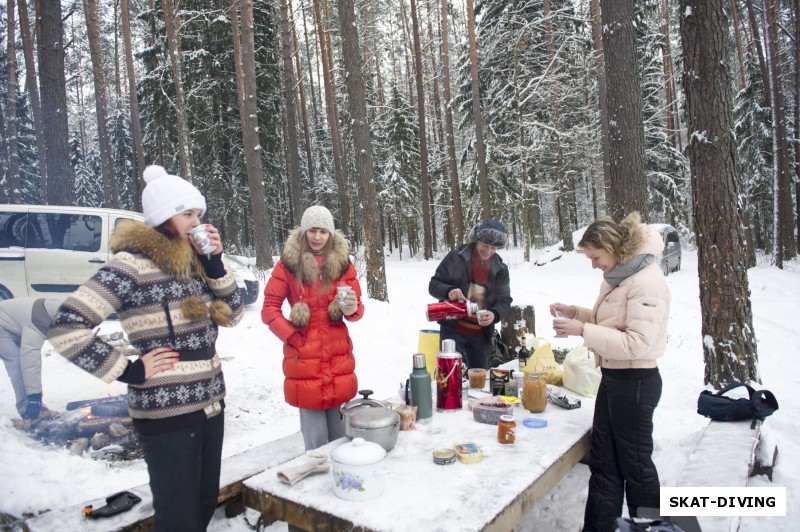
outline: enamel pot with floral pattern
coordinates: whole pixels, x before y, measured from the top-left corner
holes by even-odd
[[[377,498],[383,493],[385,485],[385,478],[388,473],[385,463],[386,451],[381,445],[359,438],[354,438],[351,442],[345,443],[335,449],[331,455],[333,480],[334,484],[333,490],[335,495],[345,500],[362,501]]]

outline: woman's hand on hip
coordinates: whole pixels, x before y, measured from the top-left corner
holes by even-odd
[[[175,363],[179,361],[179,353],[169,347],[159,347],[150,351],[141,357],[145,370],[145,379],[148,379],[163,371],[168,370],[173,368]]]

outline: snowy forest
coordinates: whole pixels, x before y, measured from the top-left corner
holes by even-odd
[[[793,0],[294,0],[7,0],[0,8],[2,39],[0,161],[0,203],[67,204],[140,210],[141,172],[148,163],[161,165],[195,183],[209,200],[207,220],[220,228],[230,252],[255,257],[261,270],[269,269],[282,241],[307,206],[320,203],[331,209],[343,233],[357,246],[370,297],[388,301],[383,271],[384,253],[428,259],[463,242],[472,225],[491,216],[505,222],[513,244],[527,250],[560,242],[572,250],[572,231],[607,213],[617,218],[638,209],[647,221],[673,224],[699,253],[704,332],[754,358],[719,378],[756,376],[746,270],[762,252],[778,267],[797,255],[797,201],[800,171],[800,6]],[[731,323],[743,331],[730,336]],[[706,356],[725,357],[721,349]]]

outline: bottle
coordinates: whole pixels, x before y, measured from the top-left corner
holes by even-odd
[[[527,363],[530,353],[526,347],[525,336],[522,336],[520,340],[521,346],[518,354],[519,370],[523,371]]]
[[[421,421],[432,417],[432,402],[431,379],[426,367],[425,355],[421,353],[413,354],[413,370],[409,377],[411,392],[411,404],[418,407],[417,414],[417,420]]]

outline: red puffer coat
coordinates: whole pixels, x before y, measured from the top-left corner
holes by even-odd
[[[283,372],[285,376],[284,387],[285,400],[291,405],[299,408],[319,410],[335,407],[353,398],[358,388],[352,342],[342,318],[355,322],[363,316],[364,308],[360,300],[361,291],[354,266],[350,261],[347,241],[337,232],[331,234],[332,248],[323,255],[315,255],[308,250],[304,233],[297,228],[289,234],[280,260],[274,269],[265,289],[262,319],[269,328],[284,344]],[[346,285],[355,291],[358,303],[356,312],[349,316],[343,316],[336,295],[336,287]],[[282,314],[283,300],[288,300],[291,308],[289,320]],[[296,275],[301,272],[305,282],[300,286]]]

